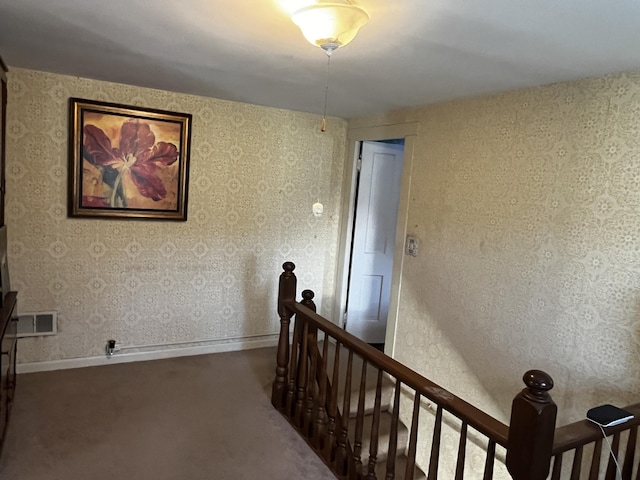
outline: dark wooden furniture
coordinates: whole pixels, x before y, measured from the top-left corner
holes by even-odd
[[[0,314],[0,452],[4,441],[9,415],[14,395],[16,380],[17,325],[16,311],[17,292],[8,292],[1,303]],[[6,152],[7,89],[7,67],[0,56],[0,227],[4,226]]]
[[[2,307],[0,311],[0,425],[0,449],[3,443],[12,403],[13,401],[16,382],[17,323],[17,318],[15,314],[17,299],[17,292],[9,292],[4,298]]]
[[[5,147],[6,143],[6,121],[7,99],[7,78],[6,74],[7,68],[0,56],[0,226],[4,225],[5,186],[5,177],[6,151]]]

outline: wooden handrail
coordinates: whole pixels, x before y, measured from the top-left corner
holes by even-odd
[[[17,296],[18,292],[11,291],[6,294],[0,310],[0,332],[3,332],[6,327],[11,320],[11,315],[14,309],[17,300]]]
[[[496,444],[507,449],[506,466],[514,480],[543,480],[547,478],[553,460],[552,480],[559,480],[562,470],[563,453],[573,451],[571,478],[579,478],[583,455],[592,455],[590,478],[597,478],[606,472],[606,479],[614,478],[616,470],[613,459],[600,468],[600,456],[603,432],[591,422],[584,420],[555,428],[557,407],[549,394],[554,382],[549,375],[539,370],[531,370],[523,376],[525,387],[514,399],[508,426],[349,333],[316,313],[312,291],[304,290],[302,302],[296,301],[296,280],[293,263],[285,262],[280,279],[278,307],[281,323],[277,358],[276,377],[273,384],[272,402],[300,431],[340,479],[376,478],[374,471],[378,453],[378,428],[381,404],[381,379],[384,372],[393,377],[395,388],[390,451],[395,455],[398,423],[398,401],[401,388],[407,387],[415,392],[410,436],[404,478],[413,478],[417,444],[417,424],[422,396],[437,405],[428,478],[435,478],[440,454],[440,432],[443,410],[462,421],[456,467],[456,478],[463,478],[468,426],[488,438],[484,478],[492,479]],[[640,402],[624,408],[635,417],[627,422],[604,430],[604,436],[613,436],[612,450],[616,453],[622,441],[627,443],[622,472],[624,480],[632,478],[630,473],[639,467],[634,457],[640,425]],[[369,365],[377,370],[378,381],[376,386],[368,464],[362,464],[361,455],[366,372]],[[358,377],[359,389],[356,393],[358,401],[354,431],[348,427],[352,381],[356,381],[353,362],[355,354],[362,360],[362,371]],[[339,370],[340,349],[347,352],[342,413],[337,403]],[[327,370],[329,338],[336,342],[332,371]],[[392,458],[386,469],[386,479],[395,479],[395,464]],[[290,321],[295,318],[293,344],[290,346]],[[322,353],[318,347],[319,335],[324,334]],[[628,431],[629,435],[621,440],[620,435]],[[583,448],[593,443],[594,449]]]
[[[293,301],[285,301],[284,306],[289,310],[289,314],[301,315],[312,324],[339,340],[341,344],[363,357],[370,363],[392,375],[406,385],[414,389],[422,395],[439,405],[452,414],[501,446],[507,447],[508,426],[482,411],[397,361],[376,349],[297,302]]]
[[[552,454],[556,455],[596,441],[602,438],[602,432],[598,426],[589,420],[582,420],[556,428],[553,445]],[[636,425],[640,425],[640,403],[629,406],[623,408],[635,416],[634,418],[625,423],[604,429],[605,433],[609,436],[627,430]]]

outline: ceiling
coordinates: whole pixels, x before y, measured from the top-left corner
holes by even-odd
[[[326,76],[326,55],[306,42],[288,14],[310,0],[0,0],[0,53],[9,67],[20,67],[322,114]],[[353,0],[368,11],[371,19],[352,43],[336,52],[332,58],[328,115],[349,118],[410,106],[622,71],[640,69],[640,2],[633,0]]]

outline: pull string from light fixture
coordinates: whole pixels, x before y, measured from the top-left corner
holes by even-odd
[[[330,60],[333,52],[351,42],[362,26],[368,22],[369,16],[365,10],[353,4],[348,0],[319,0],[318,2],[301,8],[293,13],[292,21],[299,26],[304,36],[311,44],[321,48],[325,51],[328,57],[327,68],[327,81],[325,87],[325,95],[324,108],[321,128],[321,132],[326,132],[326,115],[328,99]]]
[[[326,117],[328,101],[329,82],[330,76],[330,63],[333,49],[326,49],[325,51],[327,55],[327,70],[325,88],[325,94],[324,103],[323,116],[321,124],[321,132],[325,133],[326,129]]]

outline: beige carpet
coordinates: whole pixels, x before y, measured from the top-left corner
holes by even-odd
[[[275,368],[275,348],[246,351],[20,375],[6,442],[0,460],[0,479],[5,480],[51,480],[148,479],[152,480],[247,479],[334,480],[335,478],[279,413],[272,408],[269,396]]]

